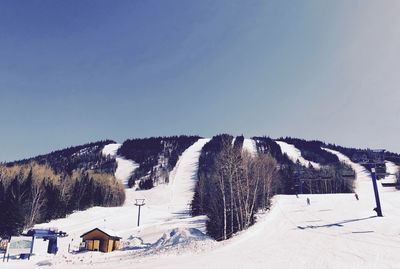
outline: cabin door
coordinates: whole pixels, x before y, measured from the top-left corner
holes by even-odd
[[[93,249],[93,240],[86,240],[87,250],[88,250],[92,251]]]
[[[99,251],[100,247],[100,240],[93,240],[93,251]]]

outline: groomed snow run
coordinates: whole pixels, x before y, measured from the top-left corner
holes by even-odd
[[[189,215],[190,204],[193,198],[195,185],[197,180],[198,164],[201,151],[203,147],[210,139],[200,139],[185,151],[183,153],[179,159],[174,169],[171,173],[170,180],[168,186],[171,192],[171,197],[170,210],[183,214]]]
[[[132,189],[126,189],[126,201],[122,207],[94,207],[84,211],[75,212],[66,218],[54,220],[49,223],[39,224],[34,227],[41,228],[55,227],[68,233],[68,237],[59,239],[59,253],[55,256],[45,254],[46,249],[42,248],[42,252],[35,256],[29,262],[14,260],[6,265],[12,268],[30,265],[34,267],[38,262],[47,261],[54,266],[61,267],[73,264],[80,267],[89,265],[97,262],[101,264],[107,263],[119,263],[120,259],[137,259],[137,249],[147,248],[163,238],[163,234],[170,234],[175,230],[174,234],[168,242],[157,246],[157,253],[162,251],[161,246],[170,247],[172,241],[179,243],[183,240],[192,242],[200,241],[195,244],[197,249],[202,244],[211,245],[214,241],[204,235],[206,216],[192,218],[188,213],[193,196],[195,184],[197,179],[198,163],[202,148],[210,139],[200,139],[182,153],[170,178],[170,184],[161,184],[151,190],[136,191]],[[90,252],[85,253],[73,254],[67,252],[69,243],[72,250],[76,250],[81,242],[80,235],[96,227],[101,229],[112,230],[123,238],[122,243],[125,250],[107,254]],[[141,209],[140,227],[137,227],[138,208],[134,205],[135,199],[144,198],[146,203]],[[118,146],[114,145],[106,148],[102,153],[115,156]],[[150,253],[154,253],[154,249],[146,250],[144,257]],[[138,242],[143,243],[138,247],[134,247]],[[42,244],[41,240],[37,240],[37,245]]]
[[[252,156],[256,156],[257,154],[256,142],[252,139],[244,139],[243,143],[242,150],[245,150],[249,152]]]
[[[374,200],[370,175],[363,167],[350,161],[345,155],[332,151],[342,161],[353,167],[357,174],[357,185],[356,190],[361,200],[356,200],[354,194],[301,195],[299,197],[287,195],[275,196],[272,210],[259,218],[258,222],[248,230],[225,242],[219,243],[219,247],[198,254],[176,255],[156,257],[141,260],[139,264],[135,264],[135,268],[193,268],[260,268],[329,269],[346,268],[350,269],[399,268],[400,260],[400,228],[398,224],[400,220],[400,196],[398,192],[381,192],[385,218],[375,217],[374,206]],[[309,207],[306,202],[307,196],[312,201]],[[120,264],[115,268],[128,268],[124,265]]]
[[[397,182],[397,178],[396,175],[397,175],[399,171],[399,167],[395,164],[393,162],[387,161],[385,163],[386,168],[386,172],[390,175],[388,175],[383,179],[380,181],[383,183],[395,183]]]
[[[160,203],[149,206],[143,210],[143,226],[133,229],[131,220],[135,221],[135,209],[131,206],[128,211],[128,206],[118,213],[116,208],[107,217],[105,224],[118,232],[132,244],[132,249],[107,254],[89,252],[81,254],[60,254],[47,261],[55,268],[89,268],[104,269],[108,268],[123,269],[127,268],[148,269],[160,268],[167,269],[202,269],[206,268],[217,269],[223,268],[230,269],[248,268],[329,269],[398,269],[400,262],[400,197],[399,192],[380,192],[384,217],[375,217],[372,187],[369,173],[361,166],[351,162],[346,156],[334,151],[330,151],[338,156],[340,160],[352,166],[357,174],[357,192],[361,200],[356,200],[354,194],[299,195],[299,199],[292,195],[279,195],[274,198],[273,205],[270,212],[259,216],[256,224],[228,241],[216,243],[210,240],[197,241],[204,237],[196,230],[191,230],[199,220],[187,218],[179,219],[179,215],[163,214],[163,210],[168,211],[169,201],[165,195],[167,189],[155,189],[143,192],[149,198],[149,202],[153,201],[156,195],[160,195]],[[153,246],[172,246],[182,238],[194,238],[200,245],[189,245],[178,251],[144,253],[133,248],[147,246],[145,238],[149,238],[154,234]],[[68,218],[62,228],[70,229],[76,224],[75,229],[86,230],[90,227],[85,221]],[[34,267],[35,261],[12,261],[3,268],[25,268]],[[193,150],[191,154],[196,154],[196,144],[187,150]],[[93,217],[96,225],[101,219],[98,215]],[[311,205],[306,205],[307,196],[311,201]],[[199,252],[194,251],[199,246],[203,250]],[[164,216],[170,216],[172,220],[167,220]],[[154,221],[158,218],[159,224]]]
[[[117,163],[117,167],[115,173],[115,177],[119,180],[127,187],[128,185],[128,181],[131,175],[133,174],[134,170],[138,168],[138,164],[131,160],[128,160],[122,157],[117,155],[117,152],[121,145],[116,143],[114,144],[109,144],[103,147],[102,153],[104,156],[108,156],[108,155],[115,158]]]
[[[289,159],[296,163],[298,160],[300,163],[300,164],[306,167],[308,167],[310,163],[314,168],[319,169],[320,169],[320,164],[316,163],[312,161],[306,160],[306,159],[302,157],[301,153],[302,152],[293,145],[282,141],[276,141],[276,142],[280,147],[281,151],[289,157]]]

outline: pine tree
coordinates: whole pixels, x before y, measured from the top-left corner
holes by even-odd
[[[21,193],[21,187],[17,176],[5,192],[5,199],[2,203],[0,213],[0,219],[3,221],[0,221],[0,235],[6,236],[19,235],[23,230],[25,223],[23,201],[23,197]]]

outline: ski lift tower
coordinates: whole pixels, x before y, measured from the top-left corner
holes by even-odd
[[[372,150],[368,149],[367,151],[361,151],[355,161],[356,161],[361,164],[367,165],[370,167],[371,171],[371,176],[373,185],[376,204],[376,208],[374,209],[379,217],[383,217],[380,200],[379,193],[377,185],[377,178],[378,176],[382,176],[383,173],[378,172],[376,168],[381,168],[385,166],[385,151],[384,149]]]
[[[141,207],[145,205],[145,199],[135,199],[135,206],[138,206],[138,214],[137,225],[139,228],[140,223],[140,219]]]

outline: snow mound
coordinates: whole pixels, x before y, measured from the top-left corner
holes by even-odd
[[[42,261],[40,261],[35,264],[38,266],[49,266],[49,267],[53,265],[51,262],[52,261],[46,260]]]
[[[151,244],[145,243],[141,237],[139,237],[131,235],[127,240],[122,243],[123,250],[126,250],[131,249],[131,250],[148,248]]]
[[[173,249],[177,250],[181,249],[185,251],[192,249],[199,249],[201,245],[205,245],[208,242],[215,241],[198,229],[194,228],[176,228],[168,233],[164,233],[162,237],[155,242],[149,249],[149,251],[155,251],[160,252]]]

